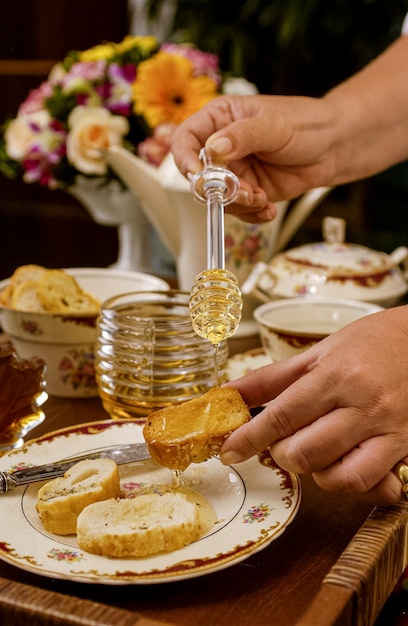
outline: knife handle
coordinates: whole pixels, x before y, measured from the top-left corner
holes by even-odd
[[[17,485],[16,481],[12,474],[8,472],[0,472],[0,493],[4,493],[9,491],[15,488]]]
[[[54,464],[49,464],[45,466],[27,468],[13,472],[0,472],[0,493],[4,493],[10,491],[16,487],[34,482],[51,479],[62,476],[71,467],[78,462],[77,459],[65,462],[58,462]]]
[[[67,470],[79,461],[87,459],[100,458],[100,454],[96,455],[89,454],[76,457],[68,460],[55,462],[40,466],[29,467],[13,472],[0,472],[0,493],[5,493],[19,486],[44,480],[48,480],[59,477],[64,475]]]
[[[64,460],[26,468],[14,471],[0,471],[0,494],[7,492],[19,486],[63,476],[67,470],[77,463],[83,460],[90,460],[104,458],[108,458],[115,461],[118,465],[140,461],[150,458],[150,454],[145,443],[136,443],[132,444],[120,444],[117,446],[109,447],[96,451],[78,455]]]

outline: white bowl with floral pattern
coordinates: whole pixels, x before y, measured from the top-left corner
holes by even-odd
[[[345,299],[312,297],[282,299],[270,302],[255,308],[254,316],[258,324],[262,345],[265,351],[272,361],[279,361],[296,355],[304,351],[329,335],[361,317],[381,311],[383,307],[370,303]]]
[[[18,355],[23,358],[35,356],[43,358],[46,363],[46,390],[49,395],[64,397],[79,398],[97,396],[98,392],[95,378],[94,355],[97,315],[93,314],[73,315],[49,313],[38,313],[14,310],[6,307],[0,307],[0,325],[14,346]],[[169,286],[165,281],[152,275],[136,272],[105,268],[74,268],[65,270],[74,276],[82,288],[93,295],[101,302],[112,296],[132,291],[144,290],[166,290]],[[9,283],[8,279],[0,282],[0,293]]]

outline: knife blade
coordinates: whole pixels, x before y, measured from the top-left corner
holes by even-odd
[[[90,459],[107,458],[114,460],[119,465],[145,460],[151,458],[146,443],[136,443],[134,444],[124,444],[103,448],[62,460],[38,466],[26,468],[20,470],[0,472],[0,493],[5,493],[19,486],[48,479],[52,479],[63,475],[72,466],[82,460]]]

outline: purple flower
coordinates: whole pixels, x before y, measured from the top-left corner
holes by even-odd
[[[117,64],[113,63],[109,67],[107,72],[109,81],[103,85],[105,105],[110,111],[128,117],[132,110],[132,85],[136,75],[136,67],[131,65],[126,65],[122,67]]]

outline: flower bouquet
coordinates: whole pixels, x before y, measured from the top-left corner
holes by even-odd
[[[165,43],[160,46],[153,36],[129,36],[119,43],[108,42],[83,51],[71,51],[64,60],[53,68],[47,80],[31,92],[20,106],[16,117],[5,122],[0,135],[0,172],[9,177],[21,177],[27,183],[38,183],[51,189],[66,189],[75,185],[78,176],[97,179],[101,184],[117,177],[107,164],[103,155],[103,149],[115,145],[122,145],[155,165],[159,165],[169,150],[171,134],[175,126],[223,91],[225,86],[231,87],[231,80],[225,81],[219,68],[218,56],[201,51],[189,45]]]

